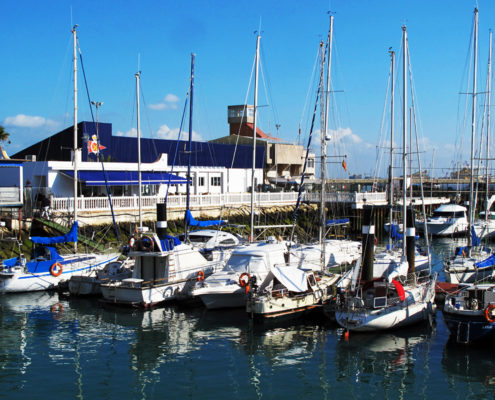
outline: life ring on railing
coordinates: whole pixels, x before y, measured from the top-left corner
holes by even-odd
[[[485,309],[484,314],[487,321],[491,323],[495,322],[495,318],[492,316],[492,312],[495,308],[495,304],[489,304]]]
[[[50,310],[53,319],[58,320],[63,316],[63,305],[60,303],[56,303],[51,306]]]
[[[205,275],[203,271],[201,270],[199,271],[198,272],[197,277],[197,281],[200,282],[201,282],[205,279]]]
[[[63,268],[61,264],[57,262],[51,266],[49,271],[52,276],[57,277],[62,274],[63,270]]]
[[[152,252],[154,248],[154,242],[152,238],[147,236],[143,236],[140,240],[139,243],[141,251]]]
[[[130,248],[133,250],[134,250],[134,247],[136,243],[136,238],[133,236],[132,235],[129,239],[128,243]]]
[[[249,274],[247,273],[242,273],[239,278],[239,284],[241,287],[245,287],[248,285],[251,278]]]

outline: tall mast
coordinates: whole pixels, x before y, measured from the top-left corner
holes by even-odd
[[[321,135],[321,186],[320,209],[320,218],[319,237],[321,245],[321,266],[324,267],[326,258],[325,234],[326,230],[326,198],[325,194],[326,172],[327,145],[326,140],[328,136],[328,126],[329,104],[329,97],[331,77],[331,62],[332,50],[333,28],[333,23],[334,17],[330,14],[330,23],[328,37],[327,69],[325,97],[325,107],[324,124]]]
[[[78,185],[78,137],[77,120],[78,122],[77,111],[78,107],[77,102],[78,97],[77,92],[77,34],[76,30],[78,25],[74,25],[72,30],[73,40],[73,70],[74,92],[74,132],[73,155],[74,177],[73,183],[74,203],[74,222],[76,222],[78,218],[77,208],[78,191],[77,193]],[[77,252],[77,242],[74,242],[74,251]]]
[[[142,224],[142,204],[141,197],[142,187],[141,164],[141,143],[140,120],[140,94],[139,90],[140,74],[140,70],[135,74],[136,82],[136,87],[137,109],[137,140],[138,162],[138,184],[139,220],[139,231],[142,232],[143,225]]]
[[[185,230],[185,242],[188,242],[188,229],[187,212],[189,211],[190,203],[190,190],[191,168],[191,154],[192,140],[193,106],[193,99],[194,77],[194,64],[195,54],[191,53],[191,66],[190,89],[190,101],[189,124],[189,130],[188,147],[187,151],[188,157],[187,181],[186,188],[186,207]]]
[[[259,46],[261,37],[258,33],[257,38],[256,46],[255,67],[255,80],[254,97],[253,134],[253,148],[252,152],[253,156],[252,165],[251,193],[251,217],[250,238],[250,242],[254,242],[254,209],[255,187],[255,179],[256,157],[256,141],[257,119],[257,107],[258,85],[258,79],[259,57]],[[244,112],[247,114],[247,106]]]
[[[408,60],[407,55],[408,51],[407,36],[407,31],[406,26],[402,26],[403,34],[403,101],[403,108],[402,112],[403,116],[403,154],[402,158],[403,174],[403,229],[405,233],[406,227],[406,216],[407,182],[407,66]],[[403,248],[403,253],[405,257],[406,251],[406,240],[402,240]]]
[[[470,156],[471,163],[470,186],[469,209],[468,245],[470,249],[472,245],[472,238],[471,227],[473,226],[475,209],[476,205],[474,203],[474,161],[475,132],[476,120],[476,106],[477,84],[477,62],[478,40],[478,9],[475,7],[474,14],[475,12],[474,24],[473,47],[473,58],[474,56],[473,65],[473,79],[472,102],[472,115],[471,138],[471,158]]]
[[[393,172],[394,158],[393,154],[394,146],[394,111],[395,89],[394,81],[395,71],[395,51],[389,51],[391,58],[391,111],[390,134],[390,155],[389,178],[389,224],[390,222],[389,231],[389,247],[392,248],[392,235],[393,213],[393,204],[394,196],[393,192],[394,188],[393,179]]]
[[[490,29],[489,34],[489,56],[488,60],[487,93],[487,130],[486,153],[486,189],[485,208],[488,204],[489,190],[490,179],[489,174],[490,173],[489,162],[490,153],[489,151],[490,147],[491,125],[491,74],[492,44],[492,32]],[[488,211],[490,210],[485,209],[485,221],[489,220],[488,219]]]

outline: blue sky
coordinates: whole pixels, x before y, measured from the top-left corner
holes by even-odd
[[[412,1],[394,0],[339,0],[169,1],[28,1],[20,0],[2,4],[0,44],[3,54],[0,70],[0,122],[11,135],[11,144],[6,146],[8,152],[13,153],[72,124],[72,24],[79,24],[78,33],[91,99],[103,102],[98,119],[113,124],[114,134],[131,135],[136,124],[134,73],[140,68],[142,95],[141,124],[143,136],[176,138],[189,81],[191,52],[196,54],[194,121],[195,138],[207,140],[228,135],[227,105],[243,103],[247,95],[255,48],[255,31],[262,25],[261,54],[264,79],[260,80],[259,127],[276,136],[275,124],[280,124],[278,136],[287,142],[298,142],[298,125],[302,122],[304,143],[308,132],[308,114],[303,111],[312,75],[319,41],[326,37],[328,29],[328,10],[335,12],[334,89],[343,91],[335,94],[338,116],[333,126],[333,146],[338,155],[347,154],[349,173],[374,173],[376,148],[380,140],[382,119],[389,68],[389,46],[400,52],[402,24],[407,25],[417,101],[424,144],[423,166],[430,167],[434,148],[436,175],[445,174],[461,141],[459,137],[459,107],[464,108],[467,72],[469,66],[468,53],[474,6],[478,6],[480,13],[480,52],[479,67],[480,85],[484,85],[486,72],[488,32],[495,22],[495,3],[488,0],[471,1],[461,0]],[[81,73],[79,79],[79,120],[91,120]],[[330,165],[328,174],[342,177],[343,171]],[[312,109],[315,95],[312,91],[306,108]],[[252,88],[247,101],[252,104]],[[385,175],[383,166],[379,175]]]

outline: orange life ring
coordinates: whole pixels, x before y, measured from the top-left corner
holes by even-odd
[[[52,305],[50,309],[52,316],[53,319],[57,320],[61,319],[61,318],[63,314],[63,306],[61,303],[57,303],[53,305]]]
[[[63,270],[63,268],[61,264],[57,262],[51,266],[49,271],[52,276],[57,277],[62,274]]]
[[[140,244],[140,248],[142,251],[151,252],[153,251],[154,247],[154,242],[152,238],[148,236],[142,236],[139,242]]]
[[[197,275],[197,281],[200,282],[204,280],[205,279],[205,275],[203,271],[201,270],[200,270]]]
[[[484,312],[486,320],[491,323],[495,322],[495,318],[492,317],[492,310],[494,310],[495,308],[495,304],[490,304],[485,308],[485,312]]]
[[[239,283],[241,287],[246,287],[249,283],[251,277],[250,276],[248,273],[242,273],[239,278]]]

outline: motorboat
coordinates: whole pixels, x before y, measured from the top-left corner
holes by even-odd
[[[495,284],[461,284],[458,291],[446,295],[443,311],[444,320],[450,332],[451,337],[458,343],[465,344],[487,340],[492,340],[495,336]]]
[[[435,236],[451,236],[465,233],[468,229],[467,208],[456,204],[444,204],[437,208],[432,215],[426,219],[426,225],[428,230],[428,234]],[[423,230],[423,222],[417,221],[416,227],[419,231]]]
[[[193,291],[193,295],[199,297],[204,304],[208,309],[229,308],[245,307],[246,303],[246,290],[245,288],[252,277],[256,277],[258,282],[262,282],[266,277],[273,266],[285,264],[288,256],[288,248],[286,243],[278,242],[274,243],[257,243],[238,247],[232,253],[229,259],[223,269],[213,274],[202,281],[197,282],[196,287]]]
[[[102,268],[94,271],[87,275],[75,275],[70,278],[68,284],[68,289],[70,294],[76,296],[97,296],[101,295],[101,289],[100,285],[103,283],[113,282],[118,281],[132,277],[132,272],[134,265],[134,260],[129,258],[121,261],[114,261],[107,264]]]
[[[61,243],[77,242],[78,225],[76,221],[68,233],[62,236],[46,237],[30,237],[34,245],[29,262],[22,254],[18,257],[3,260],[0,265],[0,292],[6,293],[11,292],[23,292],[49,290],[58,288],[61,284],[67,282],[72,276],[81,275],[89,275],[102,268],[107,264],[118,259],[119,254],[115,253],[103,254],[80,253],[72,254],[60,254],[54,244]]]
[[[132,277],[118,281],[100,284],[104,302],[118,305],[142,307],[151,307],[172,300],[186,300],[191,298],[191,290],[198,279],[204,279],[223,266],[222,262],[213,262],[206,260],[199,250],[189,245],[181,243],[177,238],[167,237],[159,238],[157,234],[144,234],[132,243],[128,256],[134,259],[134,265]]]

